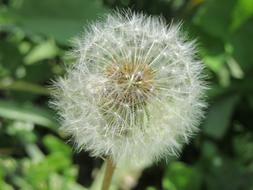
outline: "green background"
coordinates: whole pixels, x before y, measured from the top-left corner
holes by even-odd
[[[68,55],[73,39],[82,33],[84,27],[91,22],[99,18],[114,8],[127,8],[153,15],[163,16],[169,23],[182,21],[184,30],[190,39],[197,39],[200,57],[206,66],[210,88],[207,94],[209,105],[206,116],[200,127],[200,132],[189,144],[185,146],[179,158],[168,158],[147,168],[142,168],[137,171],[122,175],[121,179],[131,178],[136,182],[131,189],[138,190],[253,190],[253,62],[253,0],[103,0],[0,0],[0,190],[83,190],[87,188],[97,190],[102,159],[90,157],[86,152],[75,153],[71,147],[71,143],[67,143],[58,130],[59,125],[56,114],[48,108],[49,92],[47,87],[55,77],[64,74],[64,64],[72,64],[72,58]],[[115,179],[111,189],[129,189],[127,184],[123,183],[120,179]]]

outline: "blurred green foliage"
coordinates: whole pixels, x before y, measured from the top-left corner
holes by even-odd
[[[58,130],[58,125],[55,113],[48,108],[49,92],[47,87],[55,77],[64,74],[64,64],[71,64],[71,58],[67,53],[71,47],[71,42],[76,36],[81,34],[86,25],[114,8],[127,8],[153,15],[161,15],[169,22],[183,21],[183,26],[190,39],[197,38],[199,49],[199,55],[206,67],[206,71],[209,77],[210,89],[207,96],[210,105],[207,110],[206,117],[202,123],[200,132],[190,144],[185,147],[179,160],[170,159],[167,163],[161,162],[154,166],[143,171],[142,175],[134,189],[139,190],[145,189],[150,190],[218,190],[253,190],[253,44],[253,0],[103,0],[45,0],[41,1],[29,0],[0,0],[0,168],[0,190],[12,190],[16,189],[27,190],[83,190],[82,184],[88,187],[92,184],[92,174],[100,165],[100,161],[91,158],[86,154],[80,154],[83,163],[78,162],[75,155]]]

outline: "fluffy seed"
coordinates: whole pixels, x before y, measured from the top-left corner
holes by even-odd
[[[202,71],[202,64],[196,59],[194,43],[186,41],[178,25],[167,26],[162,19],[155,17],[148,17],[142,14],[125,13],[109,14],[104,21],[92,24],[83,38],[78,39],[74,53],[76,57],[76,62],[73,67],[68,68],[66,76],[55,82],[55,86],[53,106],[57,109],[61,117],[62,129],[72,137],[78,148],[87,150],[94,156],[110,156],[114,162],[121,162],[133,165],[152,162],[168,155],[177,155],[183,143],[188,142],[189,138],[196,132],[205,104],[202,97],[205,89]]]

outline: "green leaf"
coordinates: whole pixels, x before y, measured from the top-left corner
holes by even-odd
[[[239,28],[243,23],[253,15],[253,4],[252,0],[238,0],[234,9],[233,14],[233,21],[232,26],[231,26],[233,30],[235,30]]]
[[[54,173],[50,175],[49,180],[49,189],[52,190],[87,190],[87,189],[83,187],[77,183],[76,183],[73,181],[66,180],[63,176],[62,176],[58,174]]]
[[[0,47],[0,68],[1,66],[3,70],[4,68],[4,73],[2,70],[2,76],[14,76],[17,69],[22,63],[22,56],[17,47],[15,43],[7,41],[1,40]]]
[[[228,97],[222,98],[211,104],[206,118],[204,122],[203,131],[208,135],[214,138],[218,139],[223,137],[229,125],[229,123],[235,107],[239,99],[239,95],[232,95]]]
[[[5,118],[17,120],[28,121],[45,127],[49,127],[51,129],[56,130],[58,126],[58,123],[53,119],[54,115],[48,111],[44,109],[40,108],[30,105],[23,105],[15,104],[14,102],[6,101],[0,101],[0,116]]]
[[[0,24],[1,28],[0,26],[0,31],[7,29],[9,26],[9,25],[13,24],[14,21],[12,16],[8,10],[7,7],[3,6],[0,6]]]
[[[200,174],[195,168],[191,167],[188,166],[181,162],[172,162],[169,166],[166,171],[165,176],[163,180],[163,185],[165,190],[196,190],[200,189],[201,183],[201,178]]]
[[[212,56],[206,55],[203,59],[204,62],[207,66],[209,68],[215,72],[216,73],[220,72],[219,71],[223,66],[225,62],[226,57],[225,56],[224,54],[219,54],[215,56]]]
[[[16,186],[20,188],[20,190],[34,190],[34,189],[31,184],[30,185],[28,181],[27,183],[27,180],[20,176],[17,175],[13,177],[13,182],[15,185]]]
[[[247,98],[250,106],[253,111],[253,95],[249,95]]]
[[[202,156],[206,159],[210,160],[210,161],[215,159],[215,158],[218,154],[218,150],[216,146],[213,142],[207,140],[203,143],[202,147],[201,152],[202,150]]]
[[[52,58],[59,54],[59,50],[54,41],[52,40],[48,40],[50,41],[46,41],[39,44],[35,47],[25,56],[24,61],[27,64],[32,64],[39,61],[46,59]]]
[[[147,187],[146,190],[157,190],[157,188],[153,187]]]
[[[7,184],[4,180],[0,178],[0,187],[5,190],[14,190],[14,189],[11,185]]]
[[[227,60],[227,64],[230,70],[231,74],[234,78],[241,79],[244,77],[244,73],[241,68],[237,61],[232,57],[228,57]]]
[[[52,135],[48,135],[43,138],[43,141],[45,145],[48,149],[51,152],[49,153],[54,153],[58,152],[62,153],[65,157],[69,157],[71,155],[71,151],[70,147],[63,142],[63,141]]]
[[[24,161],[24,167],[23,169],[25,181],[29,183],[31,185],[36,189],[40,190],[47,189],[46,187],[50,177],[53,173],[63,172],[65,170],[71,167],[71,160],[68,158],[63,157],[62,154],[55,153],[46,157],[42,160],[38,162],[31,162],[25,163]]]
[[[46,64],[45,62],[37,62],[39,63],[35,64],[26,65],[26,75],[21,80],[28,81],[35,83],[42,83],[49,80],[50,78],[54,77],[53,73],[52,72],[52,68],[48,61]],[[54,63],[56,62],[52,62],[50,63]]]
[[[162,181],[162,185],[164,190],[178,190],[176,187],[171,181],[168,177],[164,178]]]
[[[17,171],[17,161],[14,159],[9,157],[5,158],[0,154],[0,189],[7,190],[14,190],[14,188],[9,184],[9,180],[7,183],[6,181],[6,177],[11,175],[12,174],[16,171]]]
[[[228,34],[230,31],[229,30],[232,20],[232,15],[234,8],[236,0],[208,0],[204,2],[202,6],[200,6],[198,11],[194,17],[193,22],[197,25],[201,27],[205,32],[214,36],[219,37],[223,39],[226,39]]]
[[[32,160],[37,162],[43,159],[44,157],[44,155],[37,145],[29,143],[28,145],[27,143],[25,148],[27,153],[31,158]]]
[[[252,42],[253,36],[253,17],[252,17],[246,22],[237,30],[234,33],[231,37],[230,40],[233,47],[233,56],[235,59],[245,72],[246,72],[253,68],[252,66],[253,60],[252,52],[253,46]]]
[[[209,167],[209,171],[204,169],[205,173],[205,177],[206,185],[208,188],[208,190],[244,190],[253,189],[250,187],[253,187],[252,181],[253,173],[247,170],[243,171],[243,168],[234,161],[236,160],[225,158],[220,158],[219,163],[218,165],[212,165]]]
[[[42,86],[25,81],[12,81],[14,82],[2,80],[2,82],[0,79],[0,89],[3,90],[10,90],[21,91],[33,93],[38,94],[45,95],[49,95],[50,93],[48,89]]]
[[[15,120],[7,123],[10,123],[6,125],[6,132],[8,135],[14,137],[12,138],[16,140],[20,143],[19,144],[21,143],[21,145],[26,147],[26,149],[28,145],[31,144],[35,143],[38,139],[36,134],[34,132],[33,134],[34,128],[34,124],[29,121],[25,121]]]
[[[241,161],[242,162],[246,164],[244,165],[251,164],[253,169],[253,135],[249,132],[250,133],[246,133],[236,136],[233,140],[234,151],[237,157],[237,161]]]
[[[40,1],[28,0],[24,0],[22,5],[17,9],[12,11],[16,14],[19,24],[26,32],[31,33],[43,34],[54,38],[60,42],[67,43],[71,37],[75,36],[83,31],[83,26],[92,20],[96,19],[99,15],[104,14],[107,10],[102,6],[102,2],[97,0],[71,0],[73,1],[65,0],[46,0]]]

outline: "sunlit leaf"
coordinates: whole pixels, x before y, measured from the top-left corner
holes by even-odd
[[[32,64],[36,62],[40,61],[44,59],[47,59],[52,58],[59,54],[59,50],[60,51],[54,42],[55,41],[50,40],[48,41],[46,41],[39,44],[35,47],[25,56],[24,61],[27,64]]]
[[[231,26],[233,30],[235,30],[239,28],[249,17],[253,16],[253,2],[250,0],[238,0],[234,9],[233,14],[233,21],[232,26]]]
[[[48,89],[42,86],[25,81],[20,81],[22,80],[16,81],[7,81],[3,80],[1,81],[0,82],[0,89],[3,90],[9,90],[20,91],[32,93],[44,95],[49,95],[50,93]]]
[[[51,135],[48,135],[44,137],[43,141],[46,146],[51,153],[61,152],[59,153],[61,153],[66,157],[70,156],[71,152],[71,151],[70,147],[61,140]]]
[[[4,101],[0,101],[0,116],[4,118],[12,119],[17,120],[29,121],[34,123],[45,127],[49,127],[51,129],[56,130],[58,126],[57,122],[54,119],[54,115],[48,111],[44,109],[32,106],[33,105],[22,105],[16,104],[12,102]]]

